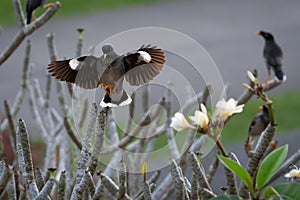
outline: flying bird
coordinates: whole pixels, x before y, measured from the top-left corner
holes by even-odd
[[[260,108],[261,112],[255,115],[255,116],[253,119],[249,128],[247,141],[248,151],[252,149],[253,138],[256,137],[260,136],[263,131],[265,130],[268,125],[270,121],[269,116],[269,112],[267,107],[265,106],[261,106]]]
[[[53,3],[47,4],[45,6],[46,0],[27,0],[26,3],[27,22],[25,23],[30,24],[32,17],[33,16],[35,20],[34,11],[34,10],[38,8],[39,7],[45,8],[50,7],[52,8],[53,7]]]
[[[147,45],[148,46],[142,45],[137,51],[131,52],[121,55],[116,54],[112,46],[108,44],[103,46],[102,49],[103,54],[101,57],[89,56],[84,56],[76,58],[51,62],[48,66],[48,71],[51,75],[60,80],[73,83],[78,86],[87,89],[92,89],[101,86],[105,91],[105,95],[100,104],[103,107],[109,107],[122,106],[130,104],[132,100],[123,88],[123,80],[125,79],[131,86],[138,86],[142,84],[147,83],[160,73],[165,62],[165,56],[163,51],[155,46]]]
[[[274,72],[276,77],[279,81],[284,81],[287,79],[282,69],[283,59],[283,53],[281,48],[276,42],[274,36],[270,33],[263,31],[258,31],[260,32],[256,32],[256,34],[262,36],[265,40],[265,45],[263,51],[263,55],[265,59],[265,61],[268,71],[268,75],[266,81],[267,83],[270,78],[271,72],[271,68]]]

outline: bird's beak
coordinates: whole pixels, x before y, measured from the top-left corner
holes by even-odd
[[[106,59],[107,55],[108,54],[103,54],[104,61]]]
[[[262,110],[264,109],[263,106],[260,106],[259,109]]]
[[[260,35],[260,31],[259,31],[254,34],[259,35]]]

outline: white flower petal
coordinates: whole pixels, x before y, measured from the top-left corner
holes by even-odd
[[[300,170],[298,169],[292,169],[289,173],[285,174],[284,178],[285,176],[285,178],[300,177]]]
[[[201,106],[201,110],[206,116],[207,114],[207,110],[204,104],[201,103],[200,108]]]
[[[191,125],[190,125],[182,113],[176,112],[178,113],[175,113],[174,117],[171,118],[171,122],[170,127],[171,127],[177,131],[181,131],[187,128],[195,128]]]
[[[244,105],[241,105],[237,106],[237,102],[238,103],[235,99],[231,98],[226,102],[225,99],[223,99],[217,102],[216,107],[216,114],[219,121],[223,121],[225,120],[232,115],[236,113],[239,113],[243,111],[243,109]]]
[[[254,75],[248,70],[247,69],[247,74],[249,78],[253,83],[256,82],[256,79]]]

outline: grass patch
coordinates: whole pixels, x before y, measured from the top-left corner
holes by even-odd
[[[100,0],[102,1],[96,0],[90,0],[86,1],[78,0],[61,0],[60,2],[62,6],[57,15],[59,17],[68,16],[87,13],[92,13],[97,11],[115,9],[127,6],[139,4],[151,3],[159,0],[150,1],[144,0]],[[0,25],[8,25],[17,24],[13,10],[12,1],[8,0],[3,0],[0,4]],[[37,17],[46,9],[38,8],[35,13]],[[21,1],[23,9],[25,15],[25,0]],[[48,0],[47,3],[51,3],[56,2],[53,0]]]

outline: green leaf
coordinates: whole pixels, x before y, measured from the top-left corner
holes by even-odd
[[[237,196],[230,196],[225,195],[217,197],[216,197],[209,199],[212,200],[239,200],[241,199]]]
[[[299,200],[300,194],[300,184],[298,183],[285,183],[287,184],[283,184],[277,185],[273,187],[269,187],[265,190],[264,195],[264,196],[266,199],[274,196],[278,196],[280,199],[285,200]]]
[[[234,161],[230,159],[223,156],[217,155],[217,158],[222,162],[224,166],[230,170],[238,176],[248,188],[253,196],[254,194],[253,182],[248,172],[244,168]]]
[[[256,183],[258,190],[261,190],[264,186],[271,178],[279,168],[285,159],[287,155],[288,148],[288,144],[277,149],[272,152],[262,161],[260,166],[259,166],[256,178]]]

